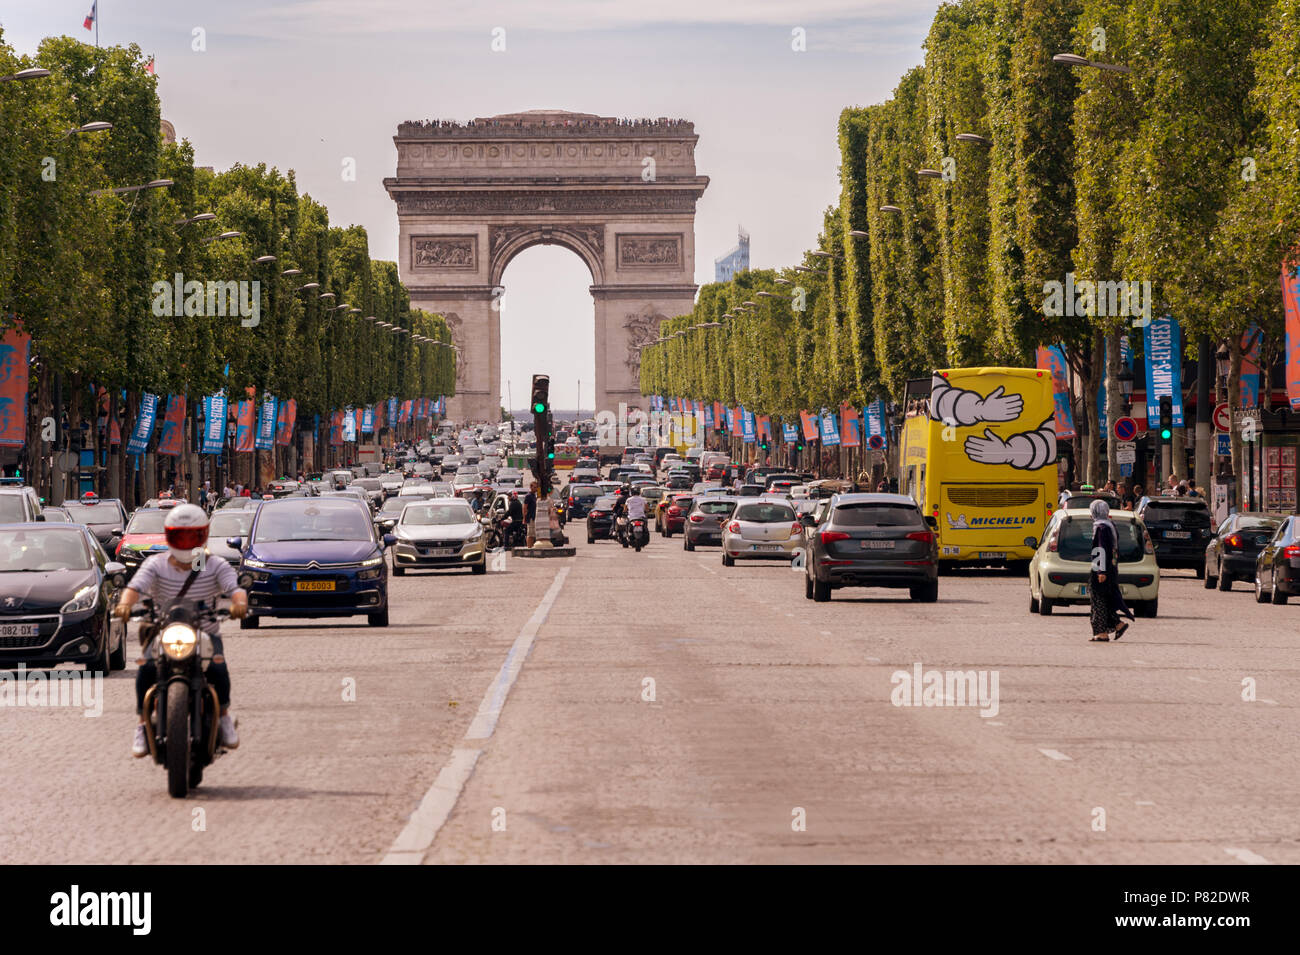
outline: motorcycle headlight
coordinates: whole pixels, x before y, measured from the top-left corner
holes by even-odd
[[[76,592],[72,598],[63,605],[60,612],[66,614],[88,611],[96,606],[99,592],[97,587],[93,585],[87,585]]]
[[[174,623],[163,629],[160,639],[164,651],[168,657],[174,660],[184,660],[193,654],[198,644],[196,631],[191,627],[184,624]]]

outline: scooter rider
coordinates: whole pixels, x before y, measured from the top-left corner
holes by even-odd
[[[625,504],[628,521],[628,535],[635,533],[633,522],[640,519],[645,527],[646,511],[646,499],[641,496],[639,487],[633,485],[630,491]],[[645,534],[648,538],[648,529]]]
[[[164,534],[169,552],[155,554],[146,559],[123,591],[114,613],[123,620],[128,620],[133,606],[142,596],[153,600],[156,608],[166,609],[193,573],[193,580],[185,594],[185,600],[210,601],[219,596],[230,595],[230,616],[236,619],[244,618],[248,605],[247,592],[239,587],[235,572],[226,560],[220,558],[204,559],[200,565],[196,560],[195,550],[206,546],[209,529],[209,518],[198,505],[184,504],[171,509],[164,523]],[[207,679],[217,693],[220,710],[220,743],[228,749],[237,748],[239,741],[229,709],[231,684],[217,623],[209,620],[203,627],[212,638],[214,657],[206,672]],[[157,667],[153,658],[154,646],[145,647],[136,678],[136,695],[138,720],[131,753],[139,759],[149,753],[146,735],[147,714],[143,712],[144,695],[157,681]]]

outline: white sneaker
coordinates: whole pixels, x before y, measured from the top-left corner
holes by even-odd
[[[146,725],[137,722],[132,748],[132,755],[136,758],[141,758],[148,755],[149,751],[146,734]]]
[[[220,716],[219,725],[219,740],[221,745],[228,749],[237,749],[239,744],[239,739],[233,718],[228,714]]]

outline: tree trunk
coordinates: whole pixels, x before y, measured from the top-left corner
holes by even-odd
[[[1245,510],[1245,498],[1243,494],[1244,457],[1240,429],[1233,419],[1230,431],[1231,465],[1234,484],[1229,501],[1230,505],[1236,503],[1238,510]],[[1228,401],[1230,413],[1234,415],[1241,406],[1241,384],[1240,379],[1243,356],[1240,337],[1228,339],[1230,366],[1228,376]]]
[[[1123,415],[1123,397],[1119,383],[1119,377],[1121,365],[1120,330],[1115,330],[1106,336],[1106,365],[1105,369],[1106,389],[1106,412],[1108,429],[1107,438],[1107,470],[1109,479],[1115,481],[1117,488],[1121,479],[1120,468],[1117,458],[1117,441],[1113,440],[1113,430],[1115,422]]]

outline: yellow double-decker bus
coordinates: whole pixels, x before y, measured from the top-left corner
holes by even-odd
[[[900,491],[916,500],[925,515],[935,520],[941,565],[989,565],[1026,569],[1055,507],[1057,494],[1057,454],[1051,373],[1038,369],[987,367],[938,370],[931,377],[929,394],[910,401],[900,443]]]

